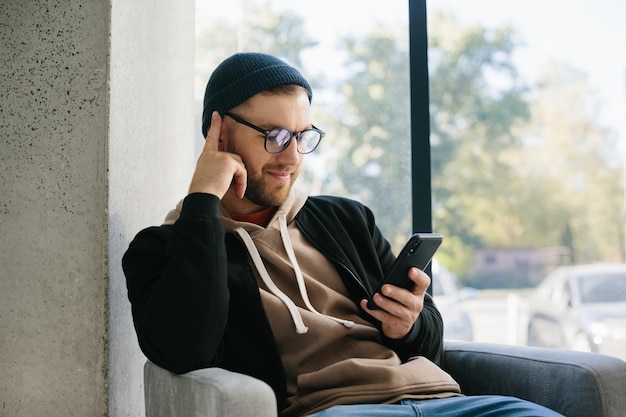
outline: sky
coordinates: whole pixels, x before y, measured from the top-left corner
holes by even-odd
[[[525,0],[521,1],[501,0],[426,0],[429,12],[437,10],[452,11],[462,23],[477,23],[494,28],[508,23],[516,29],[526,43],[526,47],[520,47],[514,59],[519,70],[531,83],[551,61],[566,63],[586,73],[599,98],[605,105],[600,122],[618,133],[626,157],[626,0]],[[408,24],[408,0],[271,0],[276,9],[288,7],[307,17],[309,32],[319,38],[320,42],[331,45],[342,35],[362,33],[370,27],[369,23],[376,20],[398,24]],[[220,15],[226,19],[240,20],[239,7],[249,0],[241,0],[219,3],[215,0],[196,0],[197,13],[201,20],[205,17]],[[327,59],[323,65],[333,65]]]

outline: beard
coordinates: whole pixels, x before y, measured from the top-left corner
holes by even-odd
[[[249,174],[247,178],[247,185],[244,197],[253,203],[263,207],[277,207],[282,205],[286,200],[297,177],[298,177],[300,168],[299,167],[291,173],[290,179],[288,183],[275,183],[265,177],[264,172],[268,171],[288,171],[290,167],[282,165],[274,165],[272,166],[262,166],[260,174],[253,176]],[[238,154],[236,147],[230,141],[225,151]]]
[[[261,174],[260,178],[254,178],[248,177],[247,181],[247,185],[245,193],[245,198],[258,205],[266,207],[277,207],[283,204],[287,198],[298,174],[293,174],[288,184],[270,184]]]

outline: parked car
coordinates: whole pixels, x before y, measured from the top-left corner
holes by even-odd
[[[434,258],[431,265],[432,271],[432,281],[433,299],[441,314],[444,322],[444,340],[452,340],[473,341],[473,329],[470,317],[462,303],[466,293],[460,290],[457,285],[457,277],[446,268],[439,264]]]
[[[535,346],[565,348],[602,353],[626,359],[626,264],[593,264],[589,265],[562,267],[550,274],[543,280],[529,300],[528,345]]]

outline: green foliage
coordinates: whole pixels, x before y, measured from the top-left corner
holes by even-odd
[[[267,2],[255,10],[248,13],[249,25],[245,45],[246,49],[261,51],[281,57],[299,68],[303,68],[302,52],[313,47],[317,44],[304,29],[304,19],[299,15],[291,11],[287,11],[283,13],[276,13],[272,8],[271,3]]]
[[[433,149],[433,192],[435,229],[459,239],[442,249],[449,263],[442,262],[465,277],[473,274],[469,261],[473,247],[513,248],[520,247],[565,246],[571,248],[574,262],[621,261],[624,252],[623,201],[623,172],[613,154],[617,146],[612,134],[595,123],[594,96],[584,75],[563,67],[553,68],[536,87],[525,87],[509,61],[515,46],[514,33],[508,29],[489,31],[479,27],[461,27],[449,16],[439,15],[432,26],[440,28],[430,38],[431,70],[431,106]]]
[[[342,110],[343,118],[340,122],[346,128],[347,137],[341,137],[338,160],[344,161],[336,166],[336,173],[341,178],[346,194],[367,203],[375,213],[380,226],[394,243],[403,243],[411,232],[410,203],[410,156],[409,75],[409,60],[406,37],[400,39],[389,31],[377,31],[362,39],[345,39],[344,43],[348,58],[345,65],[349,78],[343,81],[341,91],[347,100],[347,105]]]
[[[453,246],[444,246],[441,251],[452,260],[446,265],[464,276],[471,272],[470,261],[473,246],[494,245],[509,239],[504,237],[519,233],[519,219],[509,213],[510,200],[509,187],[515,171],[502,160],[502,154],[520,142],[514,130],[529,119],[529,110],[523,96],[526,89],[511,62],[511,57],[515,44],[515,33],[509,28],[489,30],[479,26],[460,26],[452,16],[438,13],[429,27],[430,101],[433,187],[433,217],[434,229],[458,238]]]
[[[533,191],[535,199],[520,200],[524,208],[535,215],[525,217],[536,222],[527,221],[523,241],[528,245],[543,240],[553,244],[560,244],[571,248],[574,262],[583,263],[602,261],[622,261],[624,251],[624,230],[623,225],[624,199],[623,166],[619,155],[614,152],[618,148],[616,137],[611,131],[598,125],[596,121],[594,93],[585,75],[571,68],[562,65],[548,68],[531,100],[532,122],[519,133],[525,139],[522,147],[511,150],[507,158],[510,165],[515,166],[520,190],[524,184]]]

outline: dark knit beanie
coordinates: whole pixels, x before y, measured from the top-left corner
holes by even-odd
[[[204,98],[204,106],[202,118],[202,135],[206,138],[207,133],[213,111],[218,111],[222,116],[231,109],[259,93],[283,85],[295,84],[305,88],[311,102],[312,92],[309,84],[299,71],[278,58],[268,54],[252,52],[243,52],[234,54],[225,60],[215,69],[210,78],[207,85]]]

